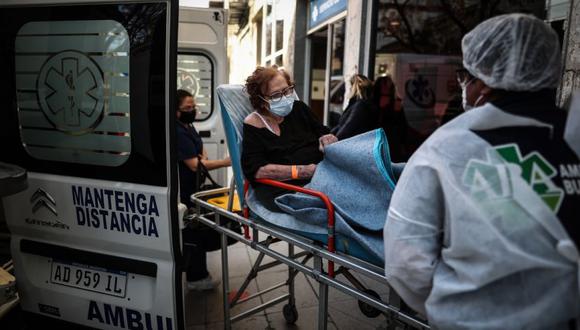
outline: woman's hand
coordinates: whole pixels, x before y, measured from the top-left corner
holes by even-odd
[[[231,158],[229,157],[227,157],[222,160],[224,167],[231,166]]]
[[[313,176],[316,169],[316,164],[310,164],[308,165],[298,165],[298,178],[301,179],[308,179],[312,177]]]
[[[322,152],[324,152],[324,148],[328,145],[329,145],[338,141],[338,139],[335,135],[331,134],[327,134],[322,136],[319,138],[319,150]]]

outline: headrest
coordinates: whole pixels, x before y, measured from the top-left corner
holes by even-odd
[[[216,90],[217,95],[220,102],[220,106],[224,107],[232,122],[237,134],[238,141],[242,141],[243,124],[244,118],[254,111],[254,110],[249,99],[249,95],[244,91],[244,86],[239,84],[224,84],[218,86]],[[295,100],[299,100],[295,90],[294,93]]]
[[[218,96],[220,104],[225,110],[229,116],[232,123],[235,129],[238,141],[242,140],[243,121],[247,115],[254,111],[254,110],[250,102],[248,94],[244,90],[244,85],[221,85],[217,87],[216,92]]]

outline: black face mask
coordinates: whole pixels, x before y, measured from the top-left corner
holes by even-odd
[[[189,124],[193,123],[196,117],[196,110],[189,112],[181,112],[180,116],[179,121],[185,124]]]

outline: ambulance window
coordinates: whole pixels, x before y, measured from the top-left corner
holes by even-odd
[[[211,117],[213,110],[213,88],[214,84],[213,77],[213,64],[209,57],[203,54],[178,54],[177,69],[177,85],[178,89],[183,89],[189,91],[195,98],[198,110],[197,114],[196,121],[204,121]]]
[[[174,51],[168,37],[167,4],[159,2],[141,3],[111,2],[98,4],[3,7],[0,13],[0,111],[0,161],[18,165],[32,172],[166,187],[168,183],[168,132],[167,118],[173,118],[175,114],[170,108],[174,98],[167,96],[170,78],[173,83],[175,71],[167,72],[169,62],[167,56]]]
[[[15,66],[16,98],[22,144],[29,155],[36,159],[106,166],[119,166],[127,161],[131,151],[130,99],[130,70],[129,66],[130,48],[129,36],[122,24],[112,20],[94,20],[89,24],[85,21],[35,21],[24,24],[15,35]]]

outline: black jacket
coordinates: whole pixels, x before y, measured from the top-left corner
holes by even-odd
[[[332,129],[331,133],[333,133],[340,140],[346,139],[351,137],[374,129],[378,127],[377,122],[375,106],[368,100],[360,99],[354,97],[349,100],[348,105],[341,117],[338,125]]]

